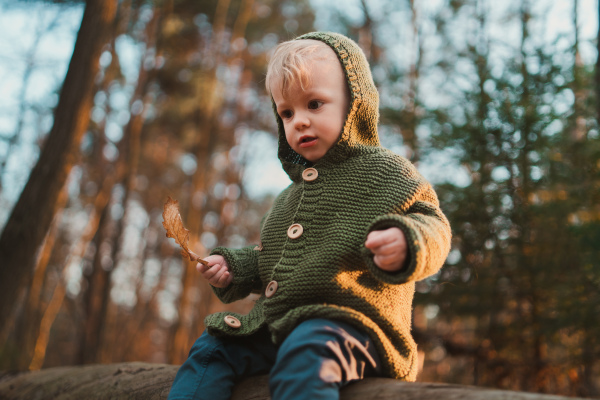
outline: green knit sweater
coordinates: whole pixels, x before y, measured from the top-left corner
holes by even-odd
[[[325,318],[346,321],[367,332],[377,347],[385,376],[411,381],[417,378],[417,351],[411,333],[411,313],[415,282],[436,273],[442,265],[448,253],[451,233],[448,222],[440,209],[435,192],[410,162],[380,146],[377,132],[378,112],[378,96],[366,59],[357,44],[342,35],[329,33],[309,33],[297,39],[319,39],[334,49],[343,66],[351,91],[351,107],[339,140],[314,166],[292,150],[286,141],[282,122],[276,113],[279,129],[279,157],[285,170],[294,182],[277,197],[272,208],[263,219],[261,229],[261,246],[251,246],[240,249],[215,248],[212,253],[224,256],[233,274],[233,282],[226,288],[213,288],[221,301],[230,302],[246,297],[254,290],[260,290],[262,294],[249,314],[244,316],[229,312],[210,314],[205,321],[209,333],[216,336],[235,336],[252,334],[266,324],[271,332],[274,343],[279,344],[302,321],[313,318]],[[384,272],[374,264],[372,254],[364,246],[368,232],[397,226],[405,234],[409,248],[408,260],[403,269],[395,273]],[[241,326],[231,327],[226,316],[236,316]],[[317,174],[305,179],[302,173],[308,168],[315,168]],[[287,232],[293,224],[299,224],[303,231]],[[273,281],[278,282],[275,292],[269,284]]]

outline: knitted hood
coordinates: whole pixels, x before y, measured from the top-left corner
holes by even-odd
[[[315,165],[337,164],[351,157],[375,151],[380,147],[377,128],[379,113],[379,96],[372,78],[368,62],[359,46],[352,40],[340,34],[325,32],[312,32],[296,38],[296,40],[311,39],[322,41],[334,50],[344,70],[351,97],[350,106],[340,137],[324,157],[319,160]],[[278,156],[284,169],[293,181],[299,180],[304,167],[313,165],[291,148],[286,139],[283,123],[277,112],[273,102],[278,128],[279,143]]]

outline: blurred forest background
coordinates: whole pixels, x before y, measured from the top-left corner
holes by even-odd
[[[0,251],[0,369],[36,369],[52,366],[136,360],[180,364],[202,329],[205,314],[224,309],[163,229],[161,212],[168,195],[178,200],[193,250],[202,255],[218,244],[237,247],[258,242],[258,224],[277,192],[288,184],[276,157],[275,120],[263,86],[269,51],[279,42],[313,30],[339,31],[355,39],[367,54],[381,95],[381,136],[383,145],[408,158],[434,183],[454,231],[453,249],[441,273],[417,285],[413,335],[419,344],[421,381],[449,382],[580,396],[600,396],[600,81],[597,0],[347,0],[172,0],[156,1],[132,0],[44,1],[0,1]],[[251,298],[226,307],[245,313],[253,303]]]

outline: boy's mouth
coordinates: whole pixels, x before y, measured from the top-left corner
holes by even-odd
[[[300,147],[308,147],[313,146],[317,141],[317,137],[303,136],[301,138],[300,136],[299,143]]]

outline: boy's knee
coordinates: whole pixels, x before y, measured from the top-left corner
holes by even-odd
[[[298,398],[307,399],[336,399],[338,395],[339,388],[354,380],[363,378],[365,374],[365,366],[370,363],[364,360],[370,356],[366,350],[369,344],[363,345],[360,341],[365,338],[369,341],[368,337],[348,324],[322,319],[316,319],[303,322],[288,336],[279,349],[275,365],[271,371],[270,388],[274,399]],[[294,397],[293,393],[302,393],[302,397]]]
[[[323,319],[312,319],[303,322],[294,329],[283,342],[279,351],[281,353],[285,353],[295,349],[309,351],[314,351],[326,355],[340,356],[339,348],[343,348],[349,351],[363,351],[368,354],[367,347],[371,344],[368,335],[367,335],[348,323]]]
[[[316,319],[303,322],[288,336],[279,349],[276,363],[273,372],[277,373],[307,376],[327,382],[338,382],[364,378],[365,367],[377,368],[377,361],[373,359],[368,348],[369,343],[363,343],[362,338],[356,336],[366,336],[347,324],[321,319]]]
[[[310,319],[299,324],[286,338],[280,348],[291,347],[302,347],[306,345],[318,345],[323,343],[331,334],[330,321],[323,319]]]

